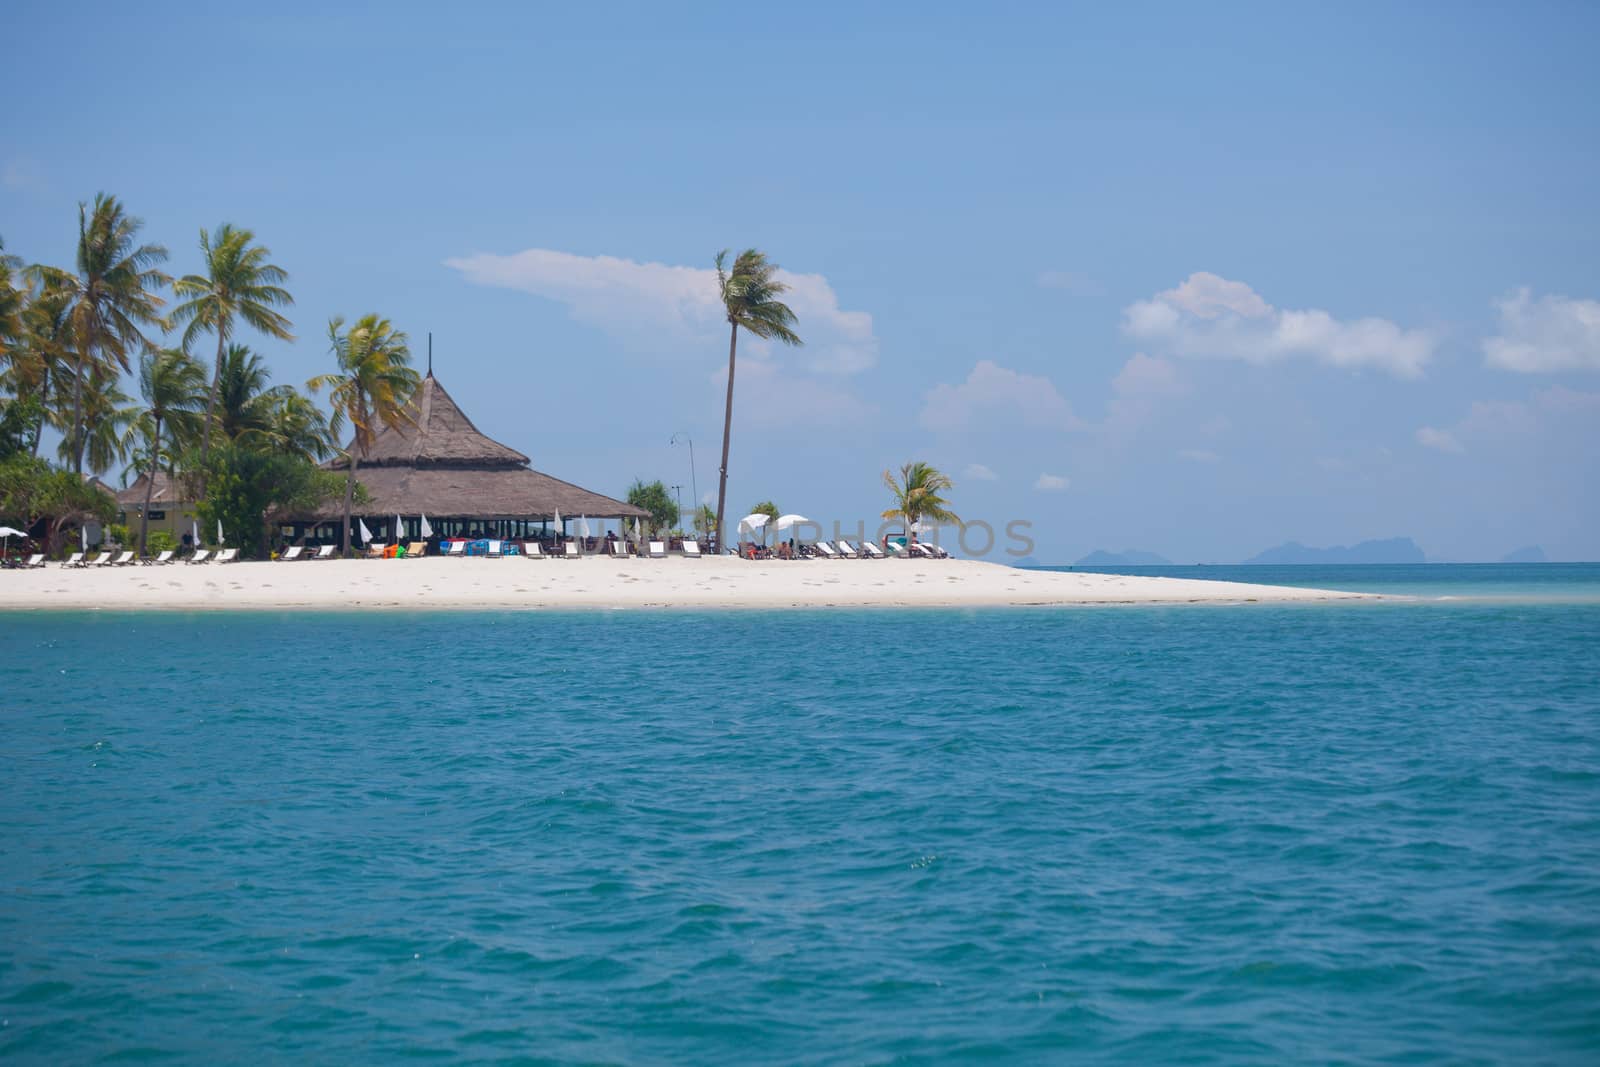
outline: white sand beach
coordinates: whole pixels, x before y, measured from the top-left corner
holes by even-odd
[[[1377,599],[1366,594],[1213,581],[1022,570],[992,563],[965,560],[745,561],[731,558],[623,560],[595,556],[573,561],[496,558],[266,562],[69,569],[53,564],[43,570],[0,572],[0,610],[105,610],[592,609],[898,607],[963,607],[1221,602],[1226,603]]]

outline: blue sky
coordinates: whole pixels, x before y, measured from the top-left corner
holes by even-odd
[[[705,272],[718,248],[758,246],[794,274],[803,350],[745,349],[738,375],[729,511],[763,500],[825,520],[874,517],[885,505],[878,472],[917,457],[950,471],[963,517],[1031,522],[1039,559],[1072,560],[1096,547],[1149,549],[1179,561],[1232,561],[1289,538],[1321,545],[1411,535],[1436,559],[1489,559],[1531,543],[1562,559],[1600,559],[1600,140],[1599,9],[1579,4],[1482,5],[938,6],[607,7],[603,14],[553,6],[275,5],[255,15],[200,14],[193,6],[20,4],[8,8],[6,55],[14,101],[0,121],[0,230],[9,251],[35,261],[70,263],[77,201],[115,192],[172,253],[172,273],[196,270],[198,229],[227,221],[253,228],[293,276],[298,343],[262,343],[279,381],[300,382],[326,368],[325,320],[377,310],[411,333],[418,354],[433,331],[437,375],[484,430],[533,456],[538,468],[616,494],[636,475],[691,486],[687,449],[667,444],[675,430],[694,437],[700,495],[714,492],[726,343]]]

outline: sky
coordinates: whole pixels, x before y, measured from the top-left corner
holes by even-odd
[[[248,340],[290,384],[329,369],[326,320],[378,311],[408,333],[421,365],[431,331],[436,375],[482,430],[530,455],[536,468],[616,496],[638,476],[714,502],[728,352],[711,265],[719,249],[761,248],[783,268],[804,347],[740,343],[728,491],[730,516],[766,499],[817,520],[878,528],[884,469],[923,459],[948,472],[973,554],[1020,551],[1016,522],[1041,562],[1070,562],[1096,548],[1150,550],[1178,562],[1232,562],[1289,539],[1321,546],[1408,535],[1435,560],[1490,560],[1529,544],[1560,560],[1600,560],[1600,68],[1600,8],[1585,4],[779,5],[273,5],[238,14],[167,5],[22,3],[8,4],[4,50],[12,103],[0,113],[0,238],[24,260],[71,266],[78,202],[113,192],[171,254],[171,274],[199,269],[198,232],[226,221],[252,229],[291,276],[297,341]]]

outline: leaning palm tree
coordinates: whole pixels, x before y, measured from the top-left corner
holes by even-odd
[[[173,309],[172,316],[175,323],[187,323],[182,340],[186,350],[200,333],[216,333],[217,353],[205,418],[207,433],[201,441],[201,470],[205,469],[218,394],[223,374],[225,352],[238,318],[267,336],[292,341],[291,321],[274,309],[293,305],[293,296],[281,285],[289,279],[286,271],[269,261],[270,249],[254,243],[254,232],[223,223],[211,235],[201,230],[200,245],[205,263],[205,273],[186,275],[174,284],[174,292],[186,301]]]
[[[330,351],[338,363],[339,371],[314,377],[306,384],[313,394],[329,388],[332,411],[329,428],[336,437],[347,420],[353,429],[352,445],[347,451],[348,472],[343,511],[342,554],[349,556],[351,511],[358,465],[383,427],[394,428],[409,420],[406,408],[421,380],[409,364],[410,357],[407,334],[394,329],[389,320],[370,314],[359,319],[346,333],[342,316],[329,321]]]
[[[894,506],[881,514],[885,520],[902,520],[906,526],[908,547],[914,540],[915,528],[920,519],[928,518],[938,523],[957,523],[961,520],[949,507],[942,494],[954,487],[950,478],[927,463],[917,461],[902,465],[898,480],[892,471],[884,470],[883,481],[893,496]]]
[[[738,329],[742,327],[758,338],[775,339],[786,345],[797,346],[803,343],[792,327],[798,322],[791,309],[777,299],[790,288],[774,277],[779,267],[768,261],[765,254],[753,248],[740,253],[729,271],[727,265],[728,250],[721,251],[715,259],[720,295],[730,327],[729,365],[716,520],[717,547],[720,552],[724,542],[723,535]]]
[[[182,350],[154,350],[141,357],[139,379],[140,389],[146,404],[135,427],[148,442],[147,482],[138,535],[138,550],[142,557],[146,550],[148,518],[156,475],[162,464],[163,452],[162,431],[169,431],[174,444],[194,436],[200,429],[199,416],[204,403],[206,380],[204,368]]]
[[[76,256],[76,273],[40,266],[27,268],[31,278],[40,285],[63,294],[67,332],[71,339],[72,384],[71,417],[62,428],[67,438],[63,456],[82,474],[88,426],[85,416],[84,389],[89,376],[113,369],[130,370],[130,353],[147,345],[140,326],[166,326],[158,312],[164,301],[156,293],[171,280],[154,266],[167,258],[167,250],[161,245],[136,243],[142,221],[127,214],[117,198],[98,193],[92,207],[79,203],[80,227]]]
[[[317,405],[293,387],[285,385],[266,390],[252,405],[251,416],[252,426],[239,438],[253,446],[281,454],[296,456],[310,462],[320,462],[337,450],[327,417]]]

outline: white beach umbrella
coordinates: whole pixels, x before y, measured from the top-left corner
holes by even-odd
[[[634,530],[636,546],[642,547],[644,542],[643,534],[642,521],[640,518],[636,517]]]
[[[5,547],[5,551],[9,552],[9,536],[27,537],[25,531],[19,530],[9,526],[0,526],[0,537],[4,537]]]
[[[80,526],[80,542],[82,551],[87,552],[88,548],[87,541],[87,531],[86,526]]]
[[[200,539],[198,531],[198,523],[197,519],[192,519],[191,524],[191,533],[192,547],[197,549],[200,545]]]
[[[395,533],[395,542],[401,541],[402,519],[399,513],[396,512],[394,529]]]
[[[363,519],[358,519],[360,540],[364,543],[370,543],[373,537],[370,531],[366,526]]]
[[[425,540],[433,538],[433,530],[427,519],[425,514],[421,514],[420,531],[421,537]]]
[[[217,521],[217,540],[218,544],[225,544],[225,539],[223,526],[219,518]]]
[[[558,537],[565,540],[565,531],[562,519],[558,509],[554,511],[553,524],[556,528],[558,532]]]
[[[580,537],[586,540],[591,537],[591,529],[586,516],[580,515],[578,531]]]
[[[770,516],[762,513],[753,513],[741,519],[738,525],[738,529],[741,534],[748,533],[753,537],[758,531],[763,531],[770,520]]]

